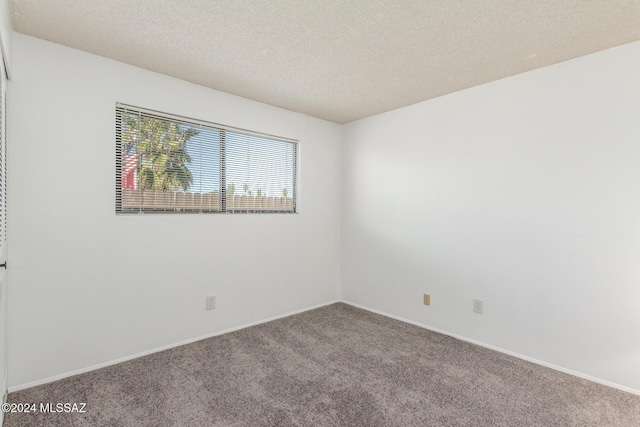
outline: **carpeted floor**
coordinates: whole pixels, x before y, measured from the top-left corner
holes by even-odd
[[[7,413],[5,427],[28,426],[537,426],[640,426],[640,397],[580,379],[449,337],[340,303],[205,340],[9,395],[9,402],[22,403],[41,403],[86,403],[85,413]]]

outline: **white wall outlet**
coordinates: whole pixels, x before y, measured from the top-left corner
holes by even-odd
[[[216,297],[214,296],[207,296],[206,299],[206,310],[210,310],[215,309],[215,301]]]
[[[474,313],[481,314],[483,314],[483,301],[478,299],[474,299],[473,302],[473,309]]]

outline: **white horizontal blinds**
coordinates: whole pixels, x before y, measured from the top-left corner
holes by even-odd
[[[121,105],[116,107],[116,141],[117,145],[116,164],[116,212],[212,212],[221,211],[220,172],[220,130]]]
[[[274,212],[291,213],[296,212],[297,141],[290,140],[124,105],[116,104],[116,212],[121,213],[156,213],[169,212],[192,213],[225,212]]]
[[[285,141],[269,137],[226,130],[225,134],[226,174],[226,210],[232,212],[296,212],[296,193],[296,156],[297,142]]]

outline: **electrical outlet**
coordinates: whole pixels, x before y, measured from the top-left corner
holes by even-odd
[[[483,301],[478,299],[474,299],[473,302],[473,309],[474,313],[481,314],[483,314]]]
[[[207,296],[206,299],[206,310],[210,310],[215,309],[215,296]]]
[[[424,294],[423,299],[423,304],[429,306],[430,306],[430,298],[431,300],[430,294]]]

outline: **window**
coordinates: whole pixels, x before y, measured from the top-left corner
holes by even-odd
[[[227,127],[124,105],[116,103],[116,213],[261,213],[266,212],[297,213],[297,141]]]

